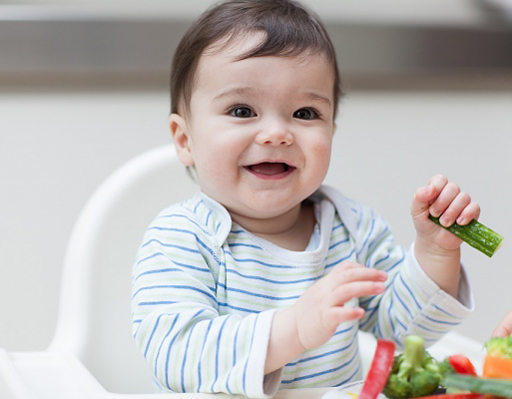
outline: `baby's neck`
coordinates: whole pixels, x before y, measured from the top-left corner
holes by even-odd
[[[304,251],[310,240],[316,222],[314,212],[314,204],[307,202],[298,205],[287,213],[271,219],[249,219],[241,217],[237,215],[231,215],[234,221],[255,235],[283,248],[296,251]]]

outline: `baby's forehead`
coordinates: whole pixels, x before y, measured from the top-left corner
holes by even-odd
[[[277,48],[273,51],[268,51],[264,54],[257,54],[258,51],[267,38],[267,33],[262,31],[245,31],[243,32],[233,33],[223,37],[213,42],[205,48],[199,59],[198,68],[198,72],[203,64],[211,57],[222,57],[224,62],[235,62],[254,57],[283,57],[293,59],[299,64],[305,65],[314,59],[322,57],[329,63],[329,56],[318,49],[312,48],[306,48],[296,51],[292,43],[289,48],[285,46]]]
[[[232,55],[234,59],[239,59],[259,47],[265,40],[267,36],[266,32],[252,31],[241,31],[239,32],[232,32],[215,40],[207,46],[201,54],[201,58],[221,54]]]

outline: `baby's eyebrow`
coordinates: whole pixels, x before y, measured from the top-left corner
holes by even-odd
[[[306,93],[306,97],[311,100],[314,101],[318,101],[326,103],[329,107],[330,109],[331,107],[331,100],[327,97],[322,95],[316,94],[318,93],[308,92],[310,93]]]
[[[254,94],[254,89],[253,89],[249,87],[238,87],[236,88],[228,89],[220,93],[213,98],[213,101],[221,99],[225,97],[227,97],[235,95],[243,95]]]

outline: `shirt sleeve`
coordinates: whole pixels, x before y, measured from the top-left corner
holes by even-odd
[[[358,250],[360,255],[360,262],[367,266],[387,271],[388,275],[385,292],[381,295],[360,298],[360,305],[367,311],[360,324],[361,329],[371,332],[376,336],[392,339],[402,348],[406,335],[419,335],[423,337],[426,345],[431,345],[463,321],[474,309],[472,294],[465,270],[462,266],[458,299],[454,298],[439,287],[434,281],[429,278],[418,263],[414,255],[414,243],[407,252],[403,247],[395,245],[392,233],[387,223],[371,209],[360,208],[360,218],[359,223],[361,236],[364,243]]]
[[[218,271],[223,262],[218,246],[210,233],[189,215],[172,212],[156,219],[147,231],[139,252],[132,279],[132,297],[133,331],[136,342],[161,385],[173,392],[189,392],[242,394],[248,397],[259,398],[272,397],[279,386],[270,378],[264,379],[264,366],[271,324],[274,311],[267,311],[246,316],[235,314],[219,314],[216,288]]]

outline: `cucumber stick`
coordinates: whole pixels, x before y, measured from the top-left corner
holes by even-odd
[[[440,223],[439,218],[429,215],[430,219],[442,227],[446,229],[464,241],[469,245],[480,251],[490,257],[492,257],[503,241],[503,237],[500,235],[476,220],[472,220],[469,224],[462,226],[455,223],[448,227],[442,226]]]
[[[442,382],[443,386],[450,388],[456,388],[473,392],[495,396],[508,398],[512,398],[512,380],[484,378],[454,373],[445,376]]]

